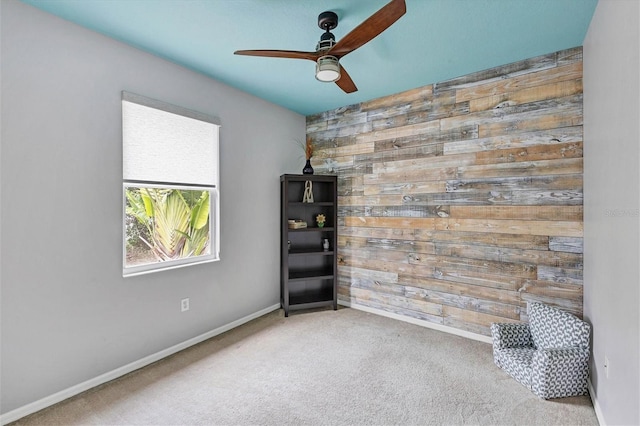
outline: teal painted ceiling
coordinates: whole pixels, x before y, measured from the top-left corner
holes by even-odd
[[[276,49],[314,51],[322,31],[317,25],[317,15],[329,9],[339,14],[339,25],[333,32],[338,40],[387,3],[385,0],[21,0],[26,3],[113,38],[305,115],[353,104],[535,56],[582,45],[598,0],[406,0],[407,13],[381,35],[340,60],[359,89],[354,94],[344,94],[334,83],[321,83],[315,79],[313,61],[237,56],[232,52],[243,49]]]

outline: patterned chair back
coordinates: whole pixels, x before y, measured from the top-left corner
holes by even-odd
[[[537,349],[544,349],[570,347],[579,347],[588,349],[590,337],[590,325],[575,316],[565,311],[536,302],[529,303],[529,323],[532,339],[534,344]]]

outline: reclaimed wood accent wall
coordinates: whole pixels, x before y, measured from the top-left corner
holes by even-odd
[[[582,315],[583,229],[583,138],[582,47],[577,47],[307,117],[307,133],[317,145],[312,164],[317,173],[337,173],[339,182],[338,215],[339,299],[488,336],[491,322],[526,321],[526,301],[538,300]]]

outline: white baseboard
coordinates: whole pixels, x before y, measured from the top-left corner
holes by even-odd
[[[606,426],[602,412],[600,407],[594,390],[590,379],[588,379],[588,383],[587,381],[588,387],[589,395],[591,399],[595,412],[598,421],[601,426]]]
[[[492,340],[490,336],[486,336],[448,326],[442,325],[419,319],[401,315],[386,311],[342,300],[337,301],[340,305],[386,317],[402,321],[451,334],[491,344]]]
[[[278,303],[205,333],[141,359],[71,387],[39,400],[13,410],[4,414],[0,415],[0,424],[5,425],[88,390],[146,366],[187,348],[223,333],[250,321],[280,308],[280,304]]]

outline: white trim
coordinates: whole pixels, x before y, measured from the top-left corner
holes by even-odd
[[[604,420],[604,417],[598,402],[596,396],[594,389],[591,382],[590,377],[587,382],[588,386],[589,395],[591,399],[594,410],[598,421],[601,426],[606,426],[606,424]]]
[[[390,312],[342,300],[338,300],[338,304],[355,309],[390,318],[402,321],[447,333],[491,344],[492,340],[491,337],[451,327],[430,322],[427,321]]]
[[[160,262],[156,263],[142,265],[133,270],[136,272],[127,272],[131,269],[136,267],[123,268],[123,278],[126,278],[139,276],[157,272],[171,270],[196,265],[220,261],[220,259],[212,255],[200,256],[202,257],[179,259],[186,262],[178,263],[180,261],[165,261],[170,264],[165,266],[165,264]],[[194,260],[196,259],[202,259],[200,260]]]
[[[280,308],[280,304],[278,303],[205,333],[126,365],[46,397],[13,410],[4,414],[0,415],[0,424],[5,425],[26,416],[34,413],[78,394],[127,374],[199,343],[223,333]]]

